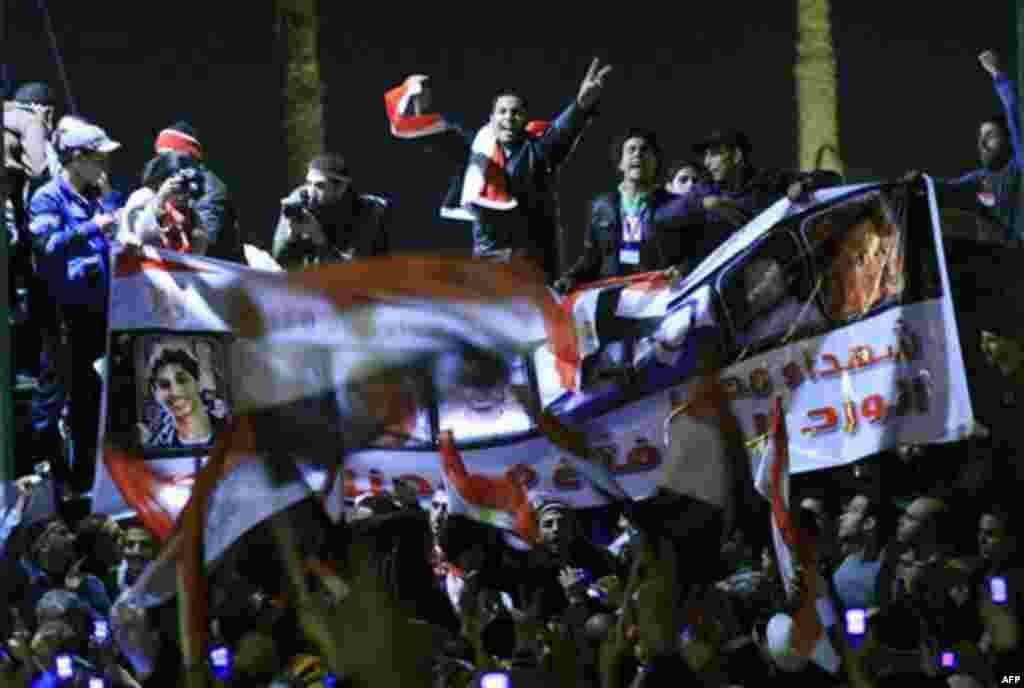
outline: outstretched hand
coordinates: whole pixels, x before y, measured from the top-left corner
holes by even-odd
[[[602,68],[600,58],[595,57],[592,62],[581,84],[577,98],[577,103],[582,110],[589,110],[596,104],[600,97],[604,84],[604,79],[612,69],[612,65],[604,65]]]
[[[407,78],[406,82],[409,87],[411,96],[408,102],[407,111],[400,113],[404,116],[417,116],[429,113],[432,103],[432,93],[430,83],[430,79],[428,75],[416,74]]]

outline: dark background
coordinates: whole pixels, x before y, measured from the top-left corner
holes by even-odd
[[[561,199],[574,257],[582,235],[587,200],[614,184],[608,144],[625,126],[638,125],[656,128],[670,157],[687,156],[690,142],[723,125],[742,126],[754,140],[754,163],[783,166],[797,165],[795,86],[792,79],[796,36],[795,1],[682,3],[643,13],[639,7],[591,5],[577,16],[558,18],[545,7],[481,5],[474,14],[446,7],[444,17],[414,17],[398,6],[374,19],[372,4],[354,15],[351,4],[323,2],[321,44],[328,147],[349,157],[359,188],[395,197],[394,243],[399,251],[466,251],[469,246],[469,225],[437,221],[437,210],[450,171],[444,163],[391,139],[384,114],[382,93],[415,71],[433,76],[439,106],[475,127],[486,119],[494,92],[509,85],[525,93],[534,118],[551,118],[573,98],[591,56],[597,55],[617,66],[607,83],[602,113],[562,172]],[[112,163],[115,185],[132,191],[159,130],[184,117],[194,123],[210,164],[227,182],[240,208],[245,240],[268,248],[279,200],[297,181],[285,177],[281,93],[282,79],[271,3],[95,3],[61,0],[48,5],[80,113],[104,127],[125,146]],[[975,132],[979,119],[1000,110],[991,82],[975,58],[985,48],[1012,50],[1015,18],[1011,1],[946,4],[837,2],[833,20],[838,60],[841,134],[849,181],[891,178],[912,167],[947,176],[975,166]],[[2,47],[9,81],[47,80],[63,95],[46,30],[35,2],[8,2],[7,38]],[[605,48],[400,47],[410,43],[442,45],[485,43],[491,36],[563,45],[604,44]]]

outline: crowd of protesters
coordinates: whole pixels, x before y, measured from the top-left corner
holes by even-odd
[[[534,496],[541,543],[523,552],[487,526],[447,512],[448,495],[440,489],[427,509],[403,486],[357,499],[341,524],[334,524],[311,498],[247,532],[209,576],[212,640],[210,678],[236,686],[420,685],[449,686],[590,686],[917,685],[984,686],[1019,681],[1024,669],[1017,610],[1022,585],[1016,505],[1005,489],[1019,478],[1011,442],[996,431],[986,437],[939,447],[910,447],[867,459],[853,469],[800,477],[791,504],[795,521],[816,543],[819,570],[797,572],[798,585],[786,589],[771,540],[767,507],[755,495],[742,502],[743,514],[723,530],[650,510],[581,512],[544,494]],[[33,360],[18,366],[35,380],[29,458],[53,465],[53,475],[21,477],[1,520],[0,685],[171,686],[186,681],[174,598],[148,601],[132,586],[160,549],[154,537],[135,523],[97,514],[78,519],[71,505],[91,488],[101,397],[97,363],[106,351],[111,245],[153,246],[242,263],[249,261],[230,191],[204,163],[205,149],[191,125],[181,121],[159,132],[137,188],[126,196],[111,187],[106,166],[121,145],[96,124],[68,115],[58,120],[48,86],[33,82],[18,89],[4,108],[10,289],[37,344]],[[522,94],[498,92],[489,124],[475,133],[434,112],[428,77],[409,77],[390,116],[393,128],[426,123],[409,137],[449,156],[458,169],[444,207],[472,223],[475,256],[482,260],[532,259],[562,295],[587,282],[658,270],[683,275],[757,214],[783,197],[800,204],[817,189],[842,183],[837,174],[822,170],[793,171],[753,166],[753,143],[741,130],[722,127],[671,164],[654,131],[627,126],[611,148],[615,180],[593,200],[579,258],[561,273],[556,252],[558,167],[583,140],[613,69],[594,62],[567,108],[551,124],[529,122]],[[311,160],[304,184],[283,198],[271,255],[286,270],[388,253],[391,198],[359,191],[343,156],[328,152]],[[979,57],[1005,108],[978,128],[981,169],[942,184],[971,190],[981,213],[1013,239],[1020,239],[1021,152],[1016,93],[994,52]],[[812,575],[836,612],[825,620],[827,640],[842,660],[838,674],[794,650],[790,631]],[[987,345],[994,365],[1015,385],[1024,377],[1024,353],[1014,340],[993,337]],[[55,514],[29,519],[45,490],[55,490]],[[280,532],[293,533],[292,559],[281,545]]]

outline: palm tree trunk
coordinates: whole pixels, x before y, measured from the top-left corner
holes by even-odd
[[[276,26],[284,64],[284,120],[288,182],[290,186],[299,183],[305,176],[309,161],[323,150],[324,138],[322,89],[320,74],[319,45],[319,9],[317,0],[275,0]]]
[[[806,170],[820,168],[831,169],[843,174],[844,168],[840,145],[838,115],[837,75],[830,18],[830,0],[797,0],[799,34],[795,70],[799,119],[799,152],[801,169]]]

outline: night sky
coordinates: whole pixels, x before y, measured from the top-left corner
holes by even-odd
[[[356,23],[346,3],[327,3],[321,35],[329,147],[348,156],[359,188],[395,198],[395,245],[399,251],[464,251],[470,246],[468,225],[443,223],[435,217],[450,172],[444,163],[391,139],[384,114],[382,93],[414,71],[433,76],[437,104],[474,127],[485,120],[495,90],[511,86],[525,93],[534,119],[550,119],[571,100],[593,54],[617,65],[608,80],[601,114],[561,173],[562,214],[577,255],[589,199],[615,184],[608,143],[628,125],[655,128],[670,157],[687,156],[691,142],[724,125],[740,126],[753,138],[755,164],[794,167],[797,155],[795,90],[792,78],[796,36],[795,2],[764,2],[678,3],[676,12],[650,16],[622,11],[620,21],[591,16],[557,19],[523,7],[523,17],[546,26],[539,32],[505,23],[468,36],[456,32],[449,19],[425,22],[413,17],[396,29],[397,14],[374,23],[362,10]],[[195,125],[211,166],[225,178],[239,206],[246,240],[268,248],[279,202],[296,180],[285,179],[281,118],[281,72],[276,60],[270,3],[143,3],[135,10],[122,3],[50,2],[50,9],[79,110],[124,144],[112,167],[117,186],[132,191],[159,129],[185,117]],[[839,2],[833,21],[838,61],[842,146],[850,181],[890,178],[912,167],[950,176],[976,165],[975,133],[978,120],[999,110],[999,101],[975,56],[986,48],[1009,52],[1015,27],[1011,1],[946,4]],[[63,93],[41,18],[33,2],[22,0],[8,10],[7,40],[3,45],[8,80],[46,80]],[[454,45],[494,36],[555,44],[605,44],[604,48],[387,47],[404,43]],[[231,7],[236,14],[208,16],[210,8]],[[507,12],[508,5],[481,6],[484,12]]]

